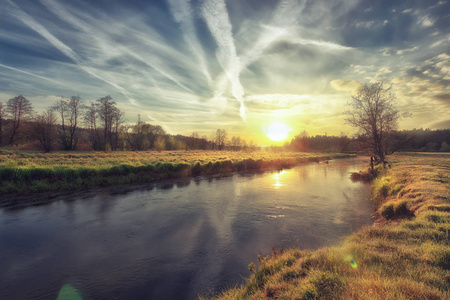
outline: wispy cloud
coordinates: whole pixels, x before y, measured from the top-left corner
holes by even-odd
[[[33,30],[43,37],[48,41],[56,48],[73,61],[80,69],[84,71],[90,75],[107,83],[114,87],[121,92],[124,96],[128,98],[130,102],[134,104],[134,101],[129,96],[130,93],[124,88],[115,83],[105,79],[100,76],[95,72],[93,68],[83,65],[80,57],[72,49],[62,42],[49,32],[46,28],[36,21],[31,16],[26,13],[14,3],[10,0],[6,0],[11,6],[11,14],[28,26]]]
[[[145,65],[155,70],[164,77],[170,80],[187,91],[192,92],[188,87],[181,83],[173,76],[161,68],[152,63],[153,59],[145,58],[128,47],[122,44],[119,44],[110,38],[109,31],[105,28],[101,28],[104,30],[97,30],[98,26],[89,26],[84,20],[77,17],[70,13],[67,9],[57,2],[53,0],[42,0],[46,7],[53,12],[56,16],[69,23],[76,28],[80,29],[86,34],[93,37],[92,42],[97,45],[97,49],[92,49],[99,54],[104,53],[105,49],[108,53],[112,48],[113,53],[110,53],[113,58],[123,55],[127,55],[139,61]],[[109,80],[105,81],[120,90],[125,96],[130,94],[128,91]],[[163,51],[167,51],[170,47],[165,48],[154,42],[152,43],[163,48]],[[147,72],[146,74],[149,78],[153,79],[152,75]],[[105,80],[94,74],[90,74],[102,80]],[[91,19],[91,25],[94,20]],[[134,100],[130,101],[135,104]]]
[[[0,64],[0,68],[1,67],[11,70],[21,73],[31,76],[48,81],[55,83],[59,85],[65,86],[66,85],[62,83],[52,79],[29,72],[19,69],[2,64]]]
[[[208,70],[207,63],[205,60],[205,54],[197,36],[195,27],[194,22],[190,0],[168,0],[169,2],[174,19],[179,23],[182,31],[184,39],[198,64],[200,69],[204,75],[207,80],[210,86],[212,82],[211,76]]]
[[[218,48],[217,53],[217,58],[232,86],[232,95],[240,102],[240,116],[245,120],[246,111],[244,103],[244,91],[239,78],[241,68],[240,64],[240,60],[237,55],[233,37],[232,34],[232,28],[224,0],[206,0],[202,8],[204,17],[212,34],[216,41]]]

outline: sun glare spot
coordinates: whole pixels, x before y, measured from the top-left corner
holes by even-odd
[[[274,122],[268,126],[266,134],[269,139],[273,141],[281,141],[285,140],[288,136],[289,133],[292,129],[286,125],[280,122]]]
[[[272,176],[275,181],[275,183],[273,185],[275,189],[278,189],[284,185],[285,184],[281,183],[281,178],[285,173],[284,169],[283,171],[278,172],[276,173]]]

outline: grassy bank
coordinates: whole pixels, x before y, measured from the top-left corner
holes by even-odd
[[[251,152],[203,151],[130,152],[75,152],[69,153],[65,152],[45,154],[26,151],[0,151],[0,193],[4,194],[81,189],[90,187],[134,183],[154,182],[160,180],[236,172],[247,172],[286,168],[300,163],[324,160],[351,156],[344,154],[330,154],[287,152],[276,153],[263,151]]]
[[[449,299],[450,277],[450,155],[399,155],[389,158],[393,168],[382,172],[372,184],[372,198],[378,205],[378,219],[373,226],[366,227],[349,237],[340,246],[320,249],[315,251],[304,251],[296,249],[275,252],[269,257],[258,259],[258,266],[249,266],[253,273],[244,285],[231,289],[216,297],[216,299]]]

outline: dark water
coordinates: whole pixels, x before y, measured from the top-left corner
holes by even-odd
[[[144,188],[121,194],[113,194],[103,191],[89,197],[77,195],[45,205],[15,210],[0,210],[0,299],[56,299],[60,288],[68,283],[74,286],[85,299],[196,299],[198,294],[204,294],[213,289],[217,291],[243,281],[241,276],[249,276],[248,263],[255,262],[258,254],[267,255],[275,248],[296,246],[311,249],[339,243],[342,237],[371,222],[372,207],[368,200],[369,186],[349,181],[349,172],[359,170],[366,166],[361,159],[352,159],[302,165],[295,168],[278,172],[183,181]]]

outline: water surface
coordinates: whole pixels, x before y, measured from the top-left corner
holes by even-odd
[[[360,227],[371,223],[370,217],[373,209],[368,199],[369,185],[350,182],[349,172],[361,170],[367,164],[360,159],[346,159],[320,163],[307,164],[283,171],[205,178],[162,183],[124,193],[111,193],[105,189],[90,194],[80,193],[54,201],[49,204],[13,210],[1,209],[0,215],[0,299],[56,299],[60,288],[68,283],[75,287],[85,299],[196,299],[198,294],[206,294],[211,290],[219,291],[243,282],[242,277],[249,276],[248,263],[255,262],[258,254],[267,255],[275,248],[296,246],[306,250],[337,244],[346,236]]]

